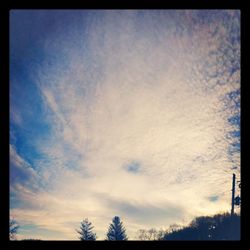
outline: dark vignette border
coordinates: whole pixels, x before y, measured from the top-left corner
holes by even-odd
[[[241,190],[242,196],[241,219],[241,241],[180,241],[148,242],[130,241],[121,243],[117,242],[85,242],[84,245],[87,249],[93,247],[110,247],[120,248],[129,247],[134,244],[140,247],[146,246],[164,248],[174,246],[199,246],[208,247],[217,246],[234,247],[242,245],[247,239],[247,218],[249,217],[247,210],[247,161],[245,152],[247,152],[247,130],[250,126],[247,126],[247,117],[249,113],[247,106],[247,68],[246,64],[247,54],[247,22],[248,9],[243,7],[243,1],[239,0],[170,0],[161,1],[157,0],[145,1],[140,0],[126,1],[111,0],[89,1],[57,1],[35,1],[17,0],[15,1],[9,1],[4,5],[2,2],[0,7],[1,13],[0,17],[1,51],[0,58],[1,62],[0,97],[0,111],[1,116],[0,127],[1,134],[0,139],[1,145],[1,149],[0,153],[2,162],[1,166],[0,183],[1,198],[0,205],[1,224],[0,231],[1,243],[5,243],[10,247],[44,247],[44,244],[53,247],[66,247],[71,246],[78,247],[83,247],[83,243],[75,241],[47,241],[33,242],[9,241],[9,237],[8,233],[9,227],[9,136],[9,43],[9,11],[12,9],[240,9],[241,11],[241,153],[241,176],[242,186]]]

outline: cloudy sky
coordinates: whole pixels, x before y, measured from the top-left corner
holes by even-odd
[[[112,218],[117,215],[121,217],[130,239],[134,238],[137,230],[141,228],[166,228],[172,223],[185,224],[197,216],[230,211],[231,193],[231,178],[233,171],[240,179],[240,12],[235,10],[37,10],[11,10],[10,15],[10,213],[20,224],[19,238],[29,238],[78,240],[76,231],[82,219],[87,217],[93,223],[99,240],[104,238]]]

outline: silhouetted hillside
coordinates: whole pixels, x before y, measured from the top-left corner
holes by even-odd
[[[240,240],[240,216],[236,214],[232,216],[227,213],[224,214],[218,214],[211,217],[207,216],[198,217],[193,220],[188,226],[183,228],[174,230],[165,234],[161,240]]]
[[[41,241],[41,239],[22,239],[22,241]]]

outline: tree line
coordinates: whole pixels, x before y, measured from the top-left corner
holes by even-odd
[[[123,241],[128,240],[126,233],[126,229],[124,228],[123,224],[118,216],[115,216],[112,221],[112,222],[109,227],[108,230],[105,241],[106,240],[111,241]],[[87,219],[89,218],[85,218],[81,223],[81,225],[80,230],[77,230],[78,234],[80,235],[79,238],[82,241],[91,241],[96,240],[97,236],[96,237],[96,233],[93,232],[93,228],[92,223]]]
[[[150,241],[159,240],[157,241],[179,240],[240,240],[240,215],[236,214],[232,215],[228,213],[223,214],[217,214],[213,216],[203,216],[197,217],[190,222],[187,226],[182,226],[175,224],[170,225],[167,230],[156,230],[155,228],[147,229],[141,229],[137,231],[136,239],[144,241],[148,240]],[[109,226],[104,240],[109,241],[127,241],[128,239],[127,233],[122,221],[119,216],[115,216]],[[95,241],[98,237],[94,231],[94,227],[90,221],[85,217],[80,224],[80,228],[75,230],[77,231],[79,241]],[[10,222],[10,239],[15,241],[17,232],[19,227],[17,223],[13,219]],[[24,239],[27,240],[38,240],[36,239]]]

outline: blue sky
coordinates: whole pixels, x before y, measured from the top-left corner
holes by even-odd
[[[111,219],[116,215],[121,216],[130,238],[135,238],[138,228],[166,228],[172,223],[186,224],[195,216],[211,214],[230,210],[231,175],[233,171],[240,177],[240,12],[235,10],[45,10],[11,10],[10,17],[10,213],[20,224],[19,238],[64,239],[78,239],[75,231],[82,219],[88,217],[95,227],[100,240],[104,237]]]

